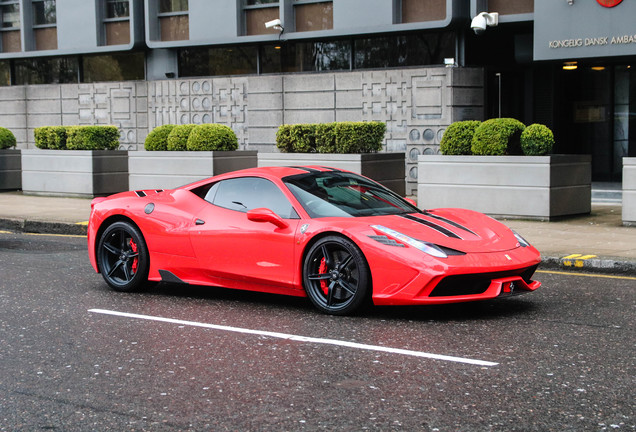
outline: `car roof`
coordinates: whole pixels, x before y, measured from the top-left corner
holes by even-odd
[[[276,166],[252,168],[234,171],[222,174],[187,185],[182,187],[190,190],[208,183],[212,180],[222,180],[228,178],[245,177],[256,176],[254,177],[276,178],[281,179],[288,176],[311,173],[312,172],[346,172],[348,171],[330,167],[313,165],[311,166]]]

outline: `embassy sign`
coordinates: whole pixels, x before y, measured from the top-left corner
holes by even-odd
[[[545,1],[535,1],[534,24],[534,60],[566,60],[564,59],[636,55],[636,19],[636,1],[610,0],[599,0],[595,2],[587,0],[575,0],[572,5],[562,1]]]

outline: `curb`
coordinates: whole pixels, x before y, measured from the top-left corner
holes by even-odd
[[[51,234],[70,235],[87,235],[87,226],[80,224],[57,222],[33,221],[28,220],[8,219],[0,219],[0,229],[16,232],[25,233]]]
[[[620,258],[598,257],[586,259],[573,259],[566,257],[546,256],[542,256],[540,268],[543,269],[596,272],[596,273],[625,274],[636,275],[636,262],[627,260]]]

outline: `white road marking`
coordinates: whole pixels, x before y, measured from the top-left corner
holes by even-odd
[[[88,312],[93,313],[117,316],[138,319],[198,327],[230,332],[262,336],[301,342],[330,345],[364,350],[382,352],[454,362],[489,367],[498,365],[498,363],[480,360],[436,354],[397,348],[382,346],[364,344],[339,340],[309,337],[282,333],[219,325],[189,321],[153,316],[99,309],[89,309]]]

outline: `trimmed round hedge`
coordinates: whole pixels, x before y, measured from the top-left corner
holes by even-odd
[[[191,132],[198,125],[192,124],[176,125],[170,132],[167,137],[167,150],[172,151],[183,151],[187,150],[187,142]]]
[[[481,125],[481,121],[471,120],[466,121],[459,121],[451,124],[445,131],[440,144],[440,150],[443,155],[471,155],[472,153],[471,147],[474,134],[477,128]]]
[[[497,118],[484,121],[475,131],[471,146],[472,153],[475,155],[522,155],[520,137],[525,127],[523,123],[515,119],[509,118]]]
[[[554,145],[554,137],[552,131],[545,125],[535,123],[528,126],[522,133],[520,139],[521,147],[524,154],[531,156],[540,156],[550,154]]]
[[[164,151],[168,149],[168,136],[175,126],[176,125],[170,124],[166,124],[155,128],[149,133],[145,140],[144,145],[145,150],[150,151]]]
[[[4,149],[17,146],[16,145],[16,139],[14,135],[9,129],[2,127],[0,127],[0,149]]]
[[[192,151],[233,151],[238,149],[238,140],[235,134],[230,127],[219,124],[202,124],[196,126],[191,132],[187,141],[187,150]]]

